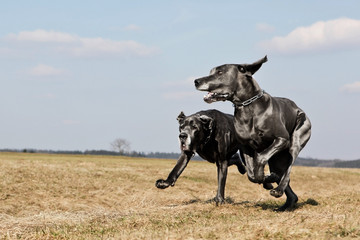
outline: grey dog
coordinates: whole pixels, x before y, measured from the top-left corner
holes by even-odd
[[[227,175],[228,167],[235,164],[242,175],[246,172],[245,168],[237,152],[239,149],[239,144],[235,136],[235,132],[232,115],[226,114],[216,110],[209,110],[205,111],[201,111],[189,116],[185,116],[183,112],[180,113],[177,119],[179,123],[179,135],[181,154],[175,166],[168,176],[166,180],[160,179],[156,181],[156,187],[163,189],[170,186],[174,186],[176,181],[186,167],[191,158],[194,154],[196,152],[204,159],[212,163],[216,163],[217,168],[218,186],[217,194],[214,200],[217,203],[224,203],[225,187]]]
[[[234,120],[235,129],[238,141],[241,143],[241,150],[242,156],[245,161],[249,180],[256,183],[266,183],[277,182],[278,186],[270,191],[270,194],[275,197],[281,197],[285,191],[287,198],[285,204],[278,209],[280,211],[293,208],[298,200],[298,198],[289,185],[290,181],[290,174],[292,166],[299,153],[309,140],[311,133],[311,125],[310,121],[304,112],[291,100],[284,98],[274,97],[262,90],[258,84],[252,76],[267,60],[267,56],[251,64],[227,64],[216,67],[211,70],[209,76],[197,79],[194,82],[197,89],[201,91],[206,91],[210,92],[203,99],[209,103],[217,101],[231,101],[235,107]],[[270,170],[270,175],[265,176],[264,171],[264,167],[268,162]]]

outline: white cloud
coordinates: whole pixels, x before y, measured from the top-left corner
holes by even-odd
[[[36,96],[36,98],[43,100],[47,100],[45,101],[50,100],[58,98],[56,97],[58,96],[52,93],[44,93],[46,94],[41,94]]]
[[[19,44],[24,43],[43,44],[47,43],[52,45],[54,51],[58,51],[77,56],[83,56],[87,57],[92,56],[105,56],[103,55],[117,56],[125,54],[134,54],[140,56],[149,55],[157,52],[157,48],[146,46],[135,41],[117,41],[109,39],[105,39],[100,37],[94,38],[85,38],[72,34],[60,32],[43,30],[30,31],[25,31],[15,34],[13,33],[6,35],[5,40]]]
[[[69,49],[74,55],[81,56],[87,56],[110,55],[119,55],[128,53],[132,53],[141,56],[149,55],[157,51],[153,48],[150,48],[143,45],[134,41],[115,41],[107,39],[99,38],[81,38],[80,41],[81,44],[79,46]]]
[[[78,40],[80,38],[75,35],[71,35],[71,34],[53,31],[48,31],[40,29],[33,31],[24,31],[17,34],[12,33],[7,35],[4,39],[11,40],[22,42],[45,42],[70,43]]]
[[[274,32],[275,28],[275,27],[270,25],[266,23],[259,23],[257,24],[256,25],[256,29],[261,32],[267,33],[271,33]]]
[[[345,18],[340,18],[333,20],[316,22],[310,26],[302,27],[297,28],[284,37],[274,37],[273,39],[266,41],[260,43],[260,47],[269,51],[284,54],[289,54],[328,50],[341,49],[347,49],[356,47],[360,47],[360,20]]]
[[[67,119],[68,120],[64,120],[62,121],[63,125],[79,125],[80,123],[80,121]]]
[[[14,52],[9,48],[0,48],[0,54],[3,55],[10,55]]]
[[[58,69],[51,66],[42,64],[38,64],[38,65],[29,70],[29,74],[33,76],[58,76],[64,74],[64,70]]]
[[[124,29],[128,31],[137,31],[141,29],[138,25],[132,24],[129,25],[124,28]]]
[[[352,83],[348,84],[347,84],[340,88],[340,89],[342,92],[353,93],[360,93],[360,82],[359,81],[357,82]]]
[[[52,93],[48,93],[43,95],[40,97],[47,99],[55,99],[56,97],[56,95]]]

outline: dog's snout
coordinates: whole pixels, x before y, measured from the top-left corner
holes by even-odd
[[[181,140],[185,140],[187,138],[187,134],[183,132],[179,134],[179,139]]]
[[[197,79],[195,80],[194,81],[195,87],[198,87],[200,85],[200,81]]]

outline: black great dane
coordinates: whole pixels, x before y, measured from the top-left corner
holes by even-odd
[[[281,197],[285,191],[287,198],[285,204],[278,209],[280,211],[293,208],[298,199],[297,195],[293,192],[290,186],[290,172],[293,164],[299,153],[309,140],[311,133],[311,125],[310,121],[304,112],[291,100],[284,98],[274,97],[262,90],[258,84],[252,76],[259,70],[263,63],[267,61],[267,56],[251,64],[227,64],[216,67],[211,70],[209,76],[197,79],[194,82],[197,89],[201,91],[206,91],[210,92],[203,98],[208,103],[227,100],[232,102],[235,108],[234,124],[237,138],[241,146],[242,157],[245,161],[249,180],[256,183],[268,183],[275,182],[279,185],[269,193],[275,197]],[[264,166],[269,163],[270,175],[265,176],[264,171]]]
[[[209,110],[205,111],[201,111],[187,117],[182,111],[178,117],[180,135],[179,135],[181,154],[175,166],[168,176],[166,180],[160,179],[156,181],[156,187],[163,189],[170,186],[174,186],[176,181],[187,165],[194,153],[197,152],[199,156],[208,161],[217,165],[218,187],[217,193],[214,201],[218,204],[224,203],[225,186],[226,182],[228,166],[235,164],[242,175],[246,172],[245,168],[237,152],[240,147],[235,135],[235,130],[233,122],[233,116],[216,110]]]

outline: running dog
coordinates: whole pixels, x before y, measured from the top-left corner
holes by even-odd
[[[292,166],[299,153],[304,147],[310,138],[311,134],[311,124],[309,119],[304,112],[291,100],[284,98],[274,97],[260,88],[259,84],[255,80],[252,76],[259,70],[263,63],[267,62],[267,56],[251,64],[227,64],[216,67],[210,71],[210,75],[202,78],[196,79],[194,83],[197,90],[210,92],[204,96],[204,101],[211,103],[217,101],[231,101],[235,107],[234,118],[234,123],[236,135],[241,147],[242,158],[245,160],[248,177],[250,181],[257,183],[268,183],[275,182],[279,185],[269,193],[275,197],[281,197],[285,191],[287,198],[285,204],[278,209],[280,211],[293,208],[298,200],[297,196],[292,190],[290,186],[290,174]],[[270,175],[265,176],[264,171],[264,167],[268,162],[270,170]]]
[[[225,187],[228,167],[235,164],[241,174],[245,174],[246,170],[237,152],[240,147],[235,135],[234,120],[232,115],[226,114],[216,110],[209,110],[205,111],[201,111],[187,117],[182,111],[177,118],[180,132],[179,137],[181,152],[181,154],[175,166],[168,176],[166,180],[160,179],[156,181],[156,188],[164,189],[170,186],[174,186],[176,181],[186,167],[191,158],[195,152],[204,159],[212,163],[216,163],[217,168],[218,188],[214,201],[218,204],[224,203]]]

